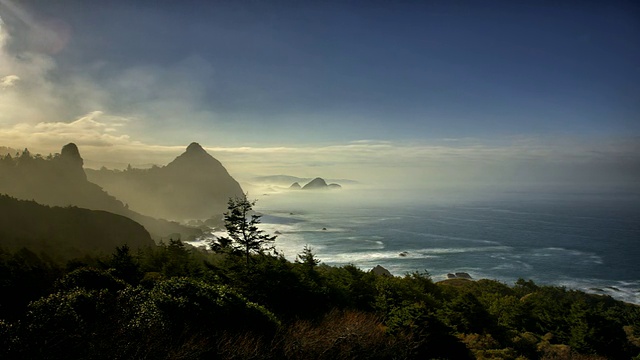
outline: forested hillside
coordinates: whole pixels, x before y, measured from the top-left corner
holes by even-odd
[[[640,358],[640,307],[609,298],[556,287],[542,286],[523,279],[511,286],[490,280],[457,280],[433,283],[427,273],[415,273],[400,277],[380,276],[351,266],[333,267],[320,264],[307,248],[294,263],[277,255],[253,254],[248,264],[242,254],[196,250],[176,240],[165,244],[136,251],[121,246],[110,256],[88,256],[65,263],[58,263],[27,250],[0,253],[1,293],[0,310],[0,356],[4,359],[67,359],[72,358],[117,359],[480,359],[621,359]]]
[[[116,246],[128,245],[133,248],[147,247],[155,245],[149,234],[141,225],[126,217],[103,211],[91,210],[75,207],[52,207],[41,205],[33,201],[24,201],[15,199],[5,195],[0,195],[0,246],[9,249],[19,249],[24,247],[56,257],[67,259],[97,252],[111,253]]]
[[[9,155],[0,157],[0,192],[20,199],[33,200],[39,203],[52,206],[75,206],[95,210],[102,210],[125,216],[143,225],[152,235],[155,239],[175,237],[187,238],[202,233],[197,229],[191,228],[172,222],[157,219],[132,211],[122,202],[106,192],[99,186],[87,180],[83,167],[83,160],[75,144],[71,143],[63,147],[60,154],[50,155],[46,157],[39,155],[32,155],[26,148],[19,156],[13,157]]]

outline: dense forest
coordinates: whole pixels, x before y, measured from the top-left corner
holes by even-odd
[[[512,286],[495,281],[455,279],[434,283],[427,273],[414,273],[399,277],[376,275],[351,265],[336,267],[320,264],[310,249],[305,248],[294,263],[275,253],[252,253],[248,263],[244,255],[231,251],[208,251],[194,248],[176,239],[163,244],[133,250],[126,246],[117,247],[111,255],[89,255],[64,262],[55,261],[45,253],[26,250],[0,251],[0,358],[7,359],[217,359],[606,359],[640,359],[640,307],[609,298],[557,287],[543,286],[522,279]]]

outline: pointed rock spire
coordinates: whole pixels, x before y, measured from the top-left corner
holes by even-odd
[[[75,143],[69,143],[61,148],[61,157],[66,159],[70,159],[78,160],[82,161],[78,148]]]
[[[61,150],[60,157],[60,161],[68,166],[72,168],[79,169],[83,174],[83,178],[85,178],[83,168],[83,160],[80,154],[77,146],[73,143],[66,144]]]
[[[196,142],[192,142],[188,147],[187,146],[186,153],[206,153],[206,152],[201,146],[201,145]]]

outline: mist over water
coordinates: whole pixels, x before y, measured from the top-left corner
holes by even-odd
[[[640,255],[640,202],[637,194],[621,193],[573,193],[520,191],[516,192],[465,192],[432,194],[400,191],[345,190],[321,192],[307,192],[291,191],[259,196],[256,209],[263,214],[263,229],[279,235],[275,245],[292,261],[305,245],[310,245],[320,260],[329,265],[353,264],[366,270],[380,264],[397,276],[414,271],[428,271],[436,281],[446,278],[447,273],[467,272],[475,279],[484,278],[495,279],[511,284],[519,278],[531,279],[542,284],[559,285],[612,296],[630,302],[640,303],[640,265],[636,262]]]

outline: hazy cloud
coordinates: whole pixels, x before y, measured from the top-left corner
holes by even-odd
[[[105,115],[100,112],[93,112],[70,123],[60,122],[43,122],[36,124],[21,123],[5,128],[0,129],[0,142],[15,147],[29,146],[39,149],[52,151],[69,142],[74,142],[86,146],[111,146],[136,144],[126,135],[116,135],[117,128],[122,126],[128,119]]]
[[[225,165],[232,175],[242,179],[249,179],[257,175],[288,174],[305,177],[317,176],[354,179],[370,185],[395,187],[425,188],[444,185],[453,186],[475,184],[525,184],[555,182],[587,183],[618,182],[637,183],[640,178],[640,153],[637,139],[588,140],[562,139],[540,141],[516,139],[509,143],[489,144],[480,140],[466,140],[408,144],[391,142],[359,141],[321,146],[227,147],[202,145]],[[46,122],[35,124],[17,124],[0,129],[0,143],[19,149],[27,144],[32,152],[48,153],[57,152],[67,142],[77,143],[88,167],[96,168],[103,165],[113,168],[122,168],[130,163],[136,166],[164,165],[185,150],[187,144],[176,146],[166,146],[147,143],[126,133],[130,119],[97,112],[92,112],[71,122]]]
[[[20,79],[18,76],[14,75],[8,75],[1,78],[0,79],[0,88],[4,89],[15,85]]]
[[[191,124],[211,122],[215,115],[201,106],[204,102],[204,86],[213,76],[213,68],[206,60],[194,55],[186,55],[181,61],[163,66],[141,65],[125,68],[112,67],[106,62],[79,65],[72,70],[61,71],[52,55],[62,49],[72,34],[68,26],[55,19],[37,19],[11,1],[1,0],[0,4],[11,14],[18,26],[13,26],[11,31],[0,19],[0,125],[23,127],[36,126],[41,129],[59,129],[62,123],[74,123],[79,119],[100,112],[100,118],[115,117],[128,119],[128,131],[143,138],[165,141],[185,136],[184,120],[188,119]],[[80,146],[84,138],[95,139],[95,132],[78,140]],[[102,132],[110,127],[101,127]],[[77,128],[77,123],[69,128]],[[50,122],[52,126],[44,126]]]
[[[400,187],[426,187],[438,185],[473,184],[526,184],[562,182],[571,182],[577,184],[615,182],[637,184],[640,179],[640,153],[637,139],[584,139],[580,141],[573,139],[544,140],[532,138],[526,141],[514,138],[511,143],[489,144],[480,140],[462,139],[455,142],[402,144],[398,143],[362,141],[324,146],[255,148],[247,147],[232,148],[212,147],[207,149],[220,159],[231,169],[248,178],[252,175],[277,174],[287,170],[289,174],[306,177],[322,176],[333,177],[350,177],[366,183]]]
[[[73,35],[68,26],[54,19],[37,19],[7,0],[0,1],[21,24],[20,33],[11,32],[0,19],[0,145],[16,148],[28,147],[33,152],[58,152],[65,143],[76,142],[88,166],[124,167],[129,163],[136,165],[165,164],[183,151],[191,139],[198,139],[205,147],[217,143],[211,136],[234,139],[228,143],[246,144],[246,135],[253,131],[254,139],[269,135],[255,130],[257,126],[270,134],[277,133],[254,118],[218,126],[217,114],[207,107],[206,86],[215,81],[215,68],[205,59],[196,55],[184,55],[180,61],[161,65],[137,65],[122,69],[105,62],[80,65],[72,72],[59,70],[54,57]],[[211,146],[206,148],[227,167],[233,175],[247,179],[255,175],[288,174],[304,177],[352,178],[365,183],[373,183],[396,187],[427,187],[435,184],[569,181],[580,182],[615,182],[640,183],[640,141],[636,138],[621,139],[549,138],[524,136],[493,140],[465,138],[450,138],[420,142],[383,141],[370,139],[294,146]],[[309,132],[323,128],[324,117],[311,122]],[[283,128],[280,138],[285,140],[288,130]]]

